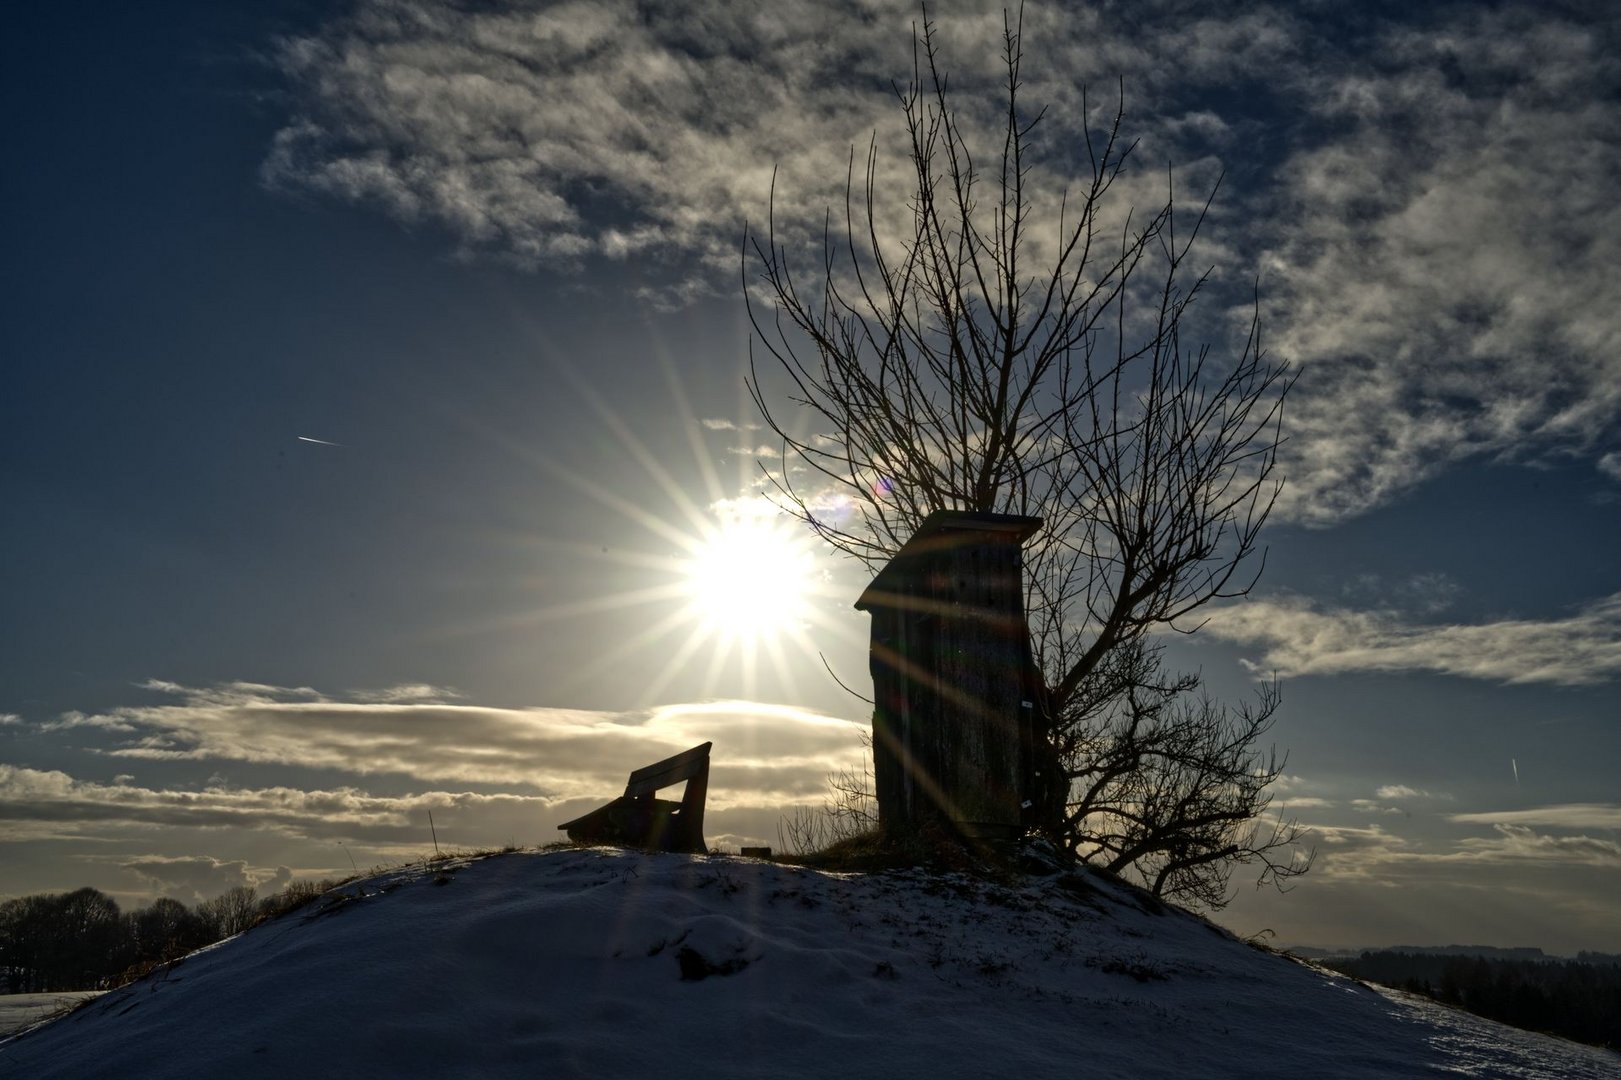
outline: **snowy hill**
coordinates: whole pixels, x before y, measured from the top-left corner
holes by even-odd
[[[592,849],[510,854],[382,873],[188,958],[156,976],[106,994],[73,1014],[0,1043],[0,1078],[19,1077],[570,1077],[989,1077],[993,1076],[1222,1077],[1621,1077],[1621,1056],[1496,1025],[1404,995],[1390,995],[1247,945],[1209,924],[1090,874],[1045,874],[1012,886],[913,871],[849,877],[726,856],[694,857]]]

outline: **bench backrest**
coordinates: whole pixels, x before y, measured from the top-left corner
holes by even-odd
[[[663,788],[686,780],[690,780],[707,770],[712,742],[707,742],[666,759],[631,772],[624,795],[631,798],[649,795]]]

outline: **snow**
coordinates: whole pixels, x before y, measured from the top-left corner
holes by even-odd
[[[1621,1077],[1621,1056],[1548,1037],[1522,1033],[1406,995],[1382,991],[1240,942],[1213,925],[1094,875],[1049,873],[1008,884],[914,871],[848,877],[730,856],[691,856],[588,849],[507,854],[393,871],[361,881],[0,1044],[0,1077],[280,1077],[303,1074],[379,1077],[479,1076],[850,1077],[1120,1076],[1139,1077]]]
[[[84,1000],[97,996],[98,991],[16,994],[0,995],[0,1037],[7,1036],[52,1016]]]

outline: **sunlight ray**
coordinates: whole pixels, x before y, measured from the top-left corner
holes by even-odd
[[[576,688],[612,674],[623,690],[625,672],[636,670],[634,700],[647,704],[676,684],[691,686],[682,693],[758,695],[769,672],[779,693],[800,696],[806,671],[820,665],[812,633],[832,632],[843,646],[859,647],[865,639],[820,606],[826,602],[827,573],[808,534],[758,493],[759,477],[749,475],[755,461],[740,461],[736,488],[729,492],[692,405],[678,360],[663,342],[655,342],[650,353],[659,367],[669,415],[692,460],[688,470],[630,425],[604,390],[552,349],[541,328],[535,329],[541,361],[647,479],[641,492],[628,491],[623,482],[611,485],[505,430],[485,428],[466,416],[463,422],[516,458],[622,519],[630,528],[621,530],[612,549],[598,542],[508,530],[498,538],[513,548],[531,551],[537,567],[564,555],[581,563],[580,582],[600,581],[598,595],[555,600],[526,610],[440,626],[437,633],[451,637],[507,632],[644,609],[648,616],[567,676],[563,685]],[[527,592],[556,595],[555,574],[518,575],[517,582]],[[619,587],[601,574],[603,566],[620,569]]]
[[[726,497],[718,473],[710,459],[708,448],[704,446],[699,430],[699,421],[692,409],[673,359],[661,341],[656,359],[659,364],[668,391],[674,404],[680,427],[699,470],[710,505]]]
[[[549,458],[537,457],[536,464],[581,493],[608,508],[616,511],[651,532],[688,550],[697,545],[692,534],[684,531],[638,503],[605,490],[598,484]]]
[[[431,636],[437,638],[456,638],[533,627],[583,615],[589,615],[639,607],[684,597],[688,593],[682,584],[672,583],[603,594],[589,599],[553,603],[537,609],[437,625]]]
[[[717,635],[716,647],[710,655],[710,661],[702,684],[706,695],[715,693],[715,689],[720,683],[720,673],[725,667],[733,650],[739,643],[734,635]],[[749,696],[746,684],[743,689],[743,696]]]
[[[612,408],[572,371],[565,369],[562,374],[616,437],[622,448],[628,451],[687,521],[690,527],[701,534],[708,525],[708,515],[687,494],[683,487]]]
[[[671,654],[642,691],[642,697],[651,703],[687,664],[696,652],[706,644],[713,635],[710,631],[700,626],[695,628],[692,634]]]
[[[564,683],[566,687],[577,687],[590,682],[620,667],[640,649],[654,645],[663,638],[690,627],[692,634],[701,641],[709,634],[703,627],[694,627],[689,614],[682,608],[667,614],[656,622],[605,651],[592,663],[571,673]]]

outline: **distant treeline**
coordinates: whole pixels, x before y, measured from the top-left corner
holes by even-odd
[[[62,894],[35,894],[0,903],[0,993],[29,993],[109,988],[140,976],[155,966],[242,931],[264,919],[299,905],[324,891],[333,883],[297,881],[280,893],[261,899],[251,887],[239,887],[191,907],[168,897],[125,913],[110,896],[88,887]]]
[[[1398,951],[1363,952],[1359,957],[1323,960],[1323,965],[1357,978],[1425,995],[1485,1017],[1525,1029],[1564,1036],[1576,1041],[1621,1050],[1621,957],[1583,952],[1575,961],[1507,959]]]

